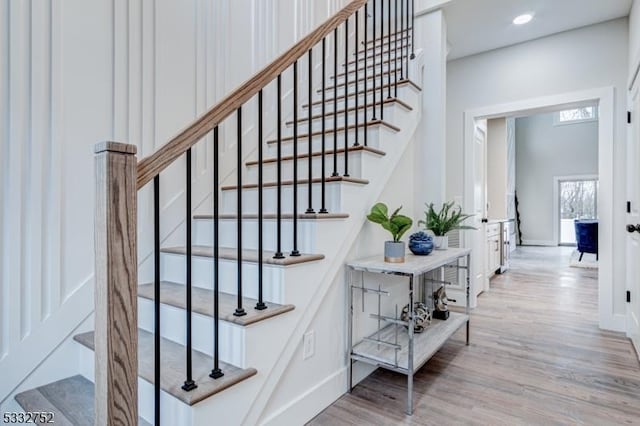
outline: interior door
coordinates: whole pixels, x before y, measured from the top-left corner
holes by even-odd
[[[473,233],[473,244],[472,251],[474,258],[474,269],[473,274],[475,278],[472,293],[472,305],[478,294],[489,288],[489,278],[487,272],[487,267],[488,261],[486,224],[484,220],[487,216],[487,205],[486,201],[487,187],[486,169],[487,165],[486,153],[487,135],[487,124],[486,120],[476,120],[474,128],[474,145],[473,153],[474,163],[473,167],[474,185],[474,215],[472,219],[473,225],[479,230]]]
[[[631,98],[632,121],[628,138],[627,155],[628,162],[627,167],[627,182],[628,200],[630,204],[627,215],[626,258],[626,269],[627,286],[630,298],[627,309],[627,334],[632,340],[638,354],[640,354],[640,262],[637,261],[640,257],[640,116],[640,82],[636,82]]]

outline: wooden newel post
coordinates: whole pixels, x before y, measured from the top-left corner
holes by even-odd
[[[134,426],[138,424],[137,389],[138,369],[137,292],[137,227],[136,146],[112,142],[104,142],[96,145],[95,270],[95,425],[129,425]]]

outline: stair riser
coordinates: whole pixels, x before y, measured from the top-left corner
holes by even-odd
[[[275,265],[263,264],[263,300],[284,305],[284,294],[287,283],[287,275],[284,267]],[[161,258],[162,276],[163,280],[184,284],[186,275],[186,255],[163,253]],[[213,258],[194,256],[192,260],[192,285],[198,287],[213,290],[214,275]],[[233,260],[220,259],[219,286],[220,291],[229,294],[237,294],[237,262]],[[258,264],[251,262],[244,262],[242,267],[243,297],[258,299]]]
[[[404,45],[410,44],[410,35],[402,35],[398,34],[397,36],[385,37],[383,43],[379,39],[375,41],[369,40],[366,44],[368,50],[374,49],[378,49],[382,46],[383,48],[388,49],[390,45],[393,49],[397,43],[401,43]],[[364,41],[362,41],[359,51],[364,51],[365,47]]]
[[[362,162],[363,152],[359,151],[349,152],[349,173],[352,177],[361,178],[366,178],[366,172],[363,168]],[[263,175],[266,182],[272,181],[276,181],[277,175],[277,162],[263,164]],[[285,180],[293,180],[293,160],[282,161],[282,178]],[[319,178],[323,175],[322,170],[322,160],[320,156],[314,156],[312,159],[312,165],[311,169],[313,177]],[[302,158],[297,161],[298,167],[298,178],[308,178],[308,158]],[[247,177],[247,181],[256,183],[258,180],[258,165],[253,165],[248,167]],[[327,154],[325,157],[325,176],[332,174],[333,170],[334,154]],[[344,153],[337,153],[337,171],[342,176],[344,169]],[[340,148],[343,141],[338,141],[338,147]],[[333,150],[333,141],[332,139],[330,145]],[[367,156],[372,154],[363,154]]]
[[[407,103],[406,95],[409,89],[406,85],[399,84],[396,97],[395,85],[392,85],[391,90],[391,95]],[[372,114],[373,110],[372,106],[374,102],[374,97],[373,86],[368,81],[366,102],[370,109],[370,114]],[[333,93],[328,94],[325,109],[326,113],[334,111]],[[380,93],[380,87],[376,85],[375,96],[377,115],[379,115]],[[312,115],[317,115],[322,113],[322,103],[313,104]],[[365,99],[364,91],[360,91],[358,98],[358,106],[363,107]],[[355,107],[356,99],[355,95],[348,98],[347,107],[351,108]],[[344,110],[345,106],[345,102],[343,98],[338,99],[337,107],[338,111]],[[389,89],[388,87],[384,87],[383,99],[387,98]],[[300,116],[307,116],[307,108],[306,106]]]
[[[326,182],[325,187],[325,206],[328,211],[333,213],[342,212],[342,198],[340,184],[339,182]],[[263,213],[277,213],[277,187],[268,187],[263,189]],[[244,213],[258,213],[257,188],[250,188],[242,191]],[[237,203],[235,190],[227,190],[222,192],[222,207],[223,213],[236,213],[236,207]],[[293,208],[292,204],[293,196],[293,185],[281,186],[282,206],[282,213],[293,213]],[[301,213],[305,212],[308,206],[308,184],[298,184],[298,212]],[[321,199],[321,183],[312,183],[312,206],[314,210],[320,209],[322,204]]]
[[[382,85],[387,85],[391,80],[391,85],[395,82],[393,74],[385,74],[383,75],[377,74],[375,78],[371,77],[367,80],[367,89],[373,89],[375,80],[375,87],[379,87]],[[348,94],[355,94],[357,85],[359,93],[364,92],[364,77],[357,82],[351,79],[349,81],[346,92]],[[332,97],[334,93],[333,82],[327,82],[327,98]],[[345,85],[339,85],[337,91],[339,97],[345,94]],[[316,100],[321,98],[321,89],[319,89],[316,96]]]
[[[384,130],[378,125],[368,126],[367,133],[367,145],[374,148],[380,147],[380,135]],[[364,144],[365,134],[364,126],[357,129],[350,129],[348,132],[348,140],[350,145],[354,144],[356,137],[356,131],[358,135],[359,144]],[[288,140],[281,143],[282,156],[289,156],[293,155],[293,140]],[[312,143],[311,152],[320,152],[322,149],[322,135],[316,135],[312,137]],[[264,154],[264,158],[277,157],[277,143],[268,143]],[[298,153],[309,153],[309,142],[307,137],[298,139]],[[337,131],[339,147],[343,149],[345,137],[344,131]],[[333,132],[325,134],[325,146],[333,146]],[[307,134],[306,129],[304,134]]]
[[[316,253],[317,222],[312,220],[298,220],[298,250],[304,253]],[[213,220],[195,220],[194,225],[194,245],[213,246]],[[222,219],[220,223],[220,246],[233,248],[237,247],[237,224],[236,220]],[[258,219],[243,219],[243,248],[257,250],[258,246]],[[275,251],[277,247],[276,229],[277,225],[275,219],[263,220],[263,249]],[[293,249],[293,220],[283,218],[281,244],[282,250],[289,252]]]
[[[219,325],[220,338],[219,343],[219,350],[220,360],[242,368],[246,368],[246,332],[246,328],[226,321],[220,320]],[[167,305],[161,304],[161,336],[182,345],[186,345],[186,310]],[[212,357],[213,353],[214,329],[213,318],[192,312],[192,340],[193,348]],[[140,328],[149,332],[154,333],[154,301],[138,297],[138,323]],[[253,309],[253,306],[246,306],[245,310]]]
[[[358,115],[353,111],[349,111],[347,119],[349,125],[354,125],[356,122],[356,116],[359,124],[365,123],[365,118],[369,120],[373,119],[373,105],[369,103],[369,107],[365,115],[364,108],[358,110]],[[334,117],[338,128],[343,127],[345,123],[345,114],[339,112],[337,116],[331,115],[325,117],[325,131],[335,128]],[[400,108],[397,104],[386,104],[384,107],[384,114],[385,120],[392,124],[397,109]],[[322,129],[322,118],[313,118],[312,128],[312,132],[320,132]],[[309,126],[308,121],[298,123],[299,132],[308,133]],[[286,125],[290,132],[293,133],[293,123]],[[327,139],[333,143],[333,134]],[[383,96],[386,100],[388,94],[386,90]],[[377,114],[379,114],[379,104],[377,110]],[[378,102],[380,102],[379,95],[378,97]],[[391,94],[394,94],[392,89]]]
[[[392,72],[397,70],[399,77],[402,65],[399,58],[397,62],[393,59],[396,57],[392,55],[391,62],[388,62],[386,57],[382,66],[382,72],[385,73],[390,71]],[[349,81],[352,81],[356,79],[356,70],[355,65],[349,65]],[[365,75],[364,70],[364,63],[360,63],[358,70],[358,79],[363,79]],[[369,61],[367,69],[367,77],[373,77],[373,63]],[[343,75],[344,69],[339,71],[338,82],[341,83],[345,81],[345,76]],[[376,63],[375,68],[376,74],[380,74],[380,63],[379,59]],[[333,83],[335,80],[332,76],[329,82]]]

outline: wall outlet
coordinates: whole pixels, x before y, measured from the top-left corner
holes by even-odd
[[[310,331],[303,335],[303,361],[313,356],[315,352],[315,335],[314,331]]]

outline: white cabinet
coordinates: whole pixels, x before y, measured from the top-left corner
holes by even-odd
[[[492,223],[487,225],[487,238],[486,259],[487,263],[486,268],[486,273],[489,278],[493,276],[501,267],[501,248],[502,242],[501,231],[501,227],[500,223]]]

